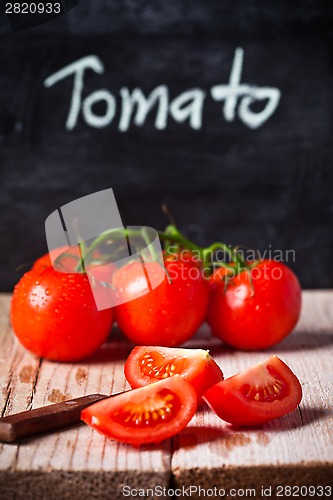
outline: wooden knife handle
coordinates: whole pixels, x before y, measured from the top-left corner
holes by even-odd
[[[60,429],[80,422],[81,411],[88,406],[96,402],[109,397],[101,394],[92,394],[89,395],[54,404],[39,408],[26,411],[12,415],[0,418],[0,442],[12,443],[22,438],[46,432]]]

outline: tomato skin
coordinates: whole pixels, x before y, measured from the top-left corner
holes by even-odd
[[[52,256],[52,259],[55,259],[63,253],[66,252],[66,254],[73,254],[73,259],[66,257],[60,261],[66,266],[66,270],[74,270],[80,256],[79,249],[78,247],[69,247],[64,246],[52,250],[43,255],[36,260],[33,265],[33,269],[37,269],[42,270],[48,267],[52,266],[50,255]]]
[[[55,271],[51,266],[43,269],[32,269],[23,276],[14,289],[11,305],[11,320],[14,332],[22,344],[29,350],[37,355],[51,360],[64,361],[72,361],[84,358],[95,352],[107,338],[111,330],[113,314],[111,309],[99,311],[97,309],[87,276],[79,273],[63,273]]]
[[[209,294],[208,282],[203,276],[201,269],[193,263],[165,259],[165,268],[172,282],[170,283],[165,275],[162,283],[145,295],[138,297],[136,291],[142,266],[136,262],[129,264],[117,271],[113,284],[117,290],[122,290],[124,303],[115,308],[115,317],[121,330],[131,341],[138,345],[161,345],[167,347],[172,347],[181,344],[192,337],[204,320],[207,313]],[[153,262],[145,265],[150,275],[160,275],[162,268],[158,263]]]
[[[155,383],[116,395],[92,405],[82,411],[81,418],[84,422],[107,437],[136,446],[149,443],[158,443],[180,432],[187,424],[193,416],[197,407],[197,400],[195,391],[191,385],[178,374]]]
[[[51,258],[52,256],[53,265],[55,269],[61,272],[74,272],[81,259],[81,255],[79,247],[77,245],[69,247],[65,246],[54,249],[38,258],[34,263],[32,268],[41,270],[46,268],[52,266]],[[94,258],[98,259],[98,249],[93,254]],[[93,268],[96,269],[100,267],[99,265]],[[55,263],[56,258],[59,262]],[[102,276],[103,272],[98,273]],[[107,269],[108,274],[109,273],[109,269]],[[64,255],[60,257],[62,253]],[[103,268],[105,271],[106,267]]]
[[[127,380],[132,388],[141,387],[165,378],[179,374],[189,382],[194,388],[199,398],[212,386],[223,380],[223,374],[220,368],[207,351],[200,349],[170,348],[157,346],[136,346],[132,351],[126,361],[124,368],[124,373]]]
[[[222,419],[232,424],[243,426],[260,425],[291,412],[298,406],[302,397],[302,388],[296,376],[285,363],[276,356],[272,356],[271,358],[229,378],[212,387],[204,394],[203,398],[215,413]],[[260,400],[255,399],[258,392],[260,392]],[[274,383],[277,391],[274,396]]]
[[[202,262],[199,257],[199,256],[188,250],[183,249],[183,250],[176,252],[174,252],[167,254],[164,250],[163,253],[165,260],[169,261],[178,262],[180,261],[185,263],[189,263],[194,266],[198,268],[202,268]]]
[[[301,288],[297,278],[290,268],[280,262],[263,260],[252,271],[253,289],[247,272],[243,271],[225,286],[224,280],[218,281],[219,271],[214,274],[212,280],[210,302],[208,310],[207,320],[214,334],[227,344],[238,349],[248,350],[265,349],[277,343],[287,336],[294,328],[299,318],[301,310]],[[222,271],[223,277],[226,271]]]

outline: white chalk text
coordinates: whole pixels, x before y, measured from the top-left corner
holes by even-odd
[[[73,84],[66,124],[66,130],[74,130],[81,115],[87,126],[100,129],[109,126],[116,118],[119,132],[126,132],[133,125],[140,127],[144,125],[149,113],[154,113],[154,124],[156,129],[165,130],[168,124],[168,120],[172,119],[177,123],[187,123],[189,127],[195,130],[200,130],[203,126],[203,113],[205,102],[208,98],[222,104],[222,115],[225,121],[232,122],[237,118],[246,126],[251,129],[256,129],[264,124],[274,113],[280,101],[281,93],[277,87],[258,87],[254,85],[241,83],[242,70],[244,59],[244,52],[243,48],[237,48],[234,55],[228,83],[215,85],[211,88],[209,93],[200,88],[192,88],[184,91],[174,98],[170,98],[168,86],[160,85],[153,89],[147,97],[140,88],[130,89],[126,87],[121,88],[117,97],[107,89],[103,88],[95,91],[84,97],[84,83],[88,70],[101,75],[105,73],[105,68],[101,60],[95,55],[86,56],[68,65],[45,79],[44,86],[49,88],[69,77],[73,77]],[[102,114],[94,112],[94,106],[102,102],[104,110]],[[250,107],[259,101],[261,105],[260,111],[255,111]]]

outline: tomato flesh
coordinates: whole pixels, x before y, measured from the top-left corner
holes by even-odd
[[[237,349],[250,350],[265,349],[281,341],[293,330],[299,318],[301,310],[301,288],[297,278],[290,268],[280,262],[264,260],[251,270],[251,279],[245,270],[235,277],[226,285],[224,279],[228,273],[224,269],[216,271],[211,280],[211,292],[207,320],[212,330],[213,334],[227,344]]]
[[[268,364],[266,365],[266,369],[269,373],[271,377],[269,380],[263,380],[260,385],[251,385],[247,383],[241,386],[240,390],[244,397],[250,401],[266,402],[270,403],[276,400],[282,400],[289,395],[288,385],[286,381],[279,375],[278,371]]]
[[[158,443],[174,435],[182,430],[194,415],[197,407],[197,399],[195,391],[191,385],[179,375],[174,376],[147,386],[138,388],[112,397],[94,404],[83,410],[80,418],[87,424],[102,434],[113,439],[136,446],[149,443]]]
[[[202,397],[220,418],[232,424],[248,426],[262,424],[286,414],[294,410],[300,402],[302,397],[302,388],[296,376],[285,363],[276,356],[273,356],[267,360],[227,379],[212,387]]]
[[[160,390],[154,397],[154,399],[147,399],[143,402],[137,403],[128,403],[114,413],[113,420],[119,424],[125,423],[129,428],[136,429],[154,428],[160,425],[161,423],[166,424],[172,420],[174,414],[179,412],[181,405],[179,398],[176,394],[172,393],[169,389],[165,388]]]
[[[140,387],[178,374],[187,380],[195,388],[198,398],[213,385],[223,380],[223,374],[220,368],[214,360],[206,350],[200,349],[171,348],[151,346],[137,346],[132,351],[127,359],[124,368],[125,377],[130,384],[132,388]]]

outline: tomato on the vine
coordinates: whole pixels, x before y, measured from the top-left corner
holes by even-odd
[[[106,399],[92,405],[83,410],[80,418],[86,423],[107,437],[136,446],[149,443],[158,443],[173,436],[184,428],[193,416],[197,407],[197,399],[195,391],[191,384],[179,375],[174,376],[143,387],[141,387]]]
[[[38,258],[33,265],[33,269],[39,269],[41,270],[47,267],[52,266],[51,258],[52,256],[52,260],[59,258],[59,270],[63,269],[65,271],[74,271],[75,268],[80,258],[79,247],[77,246],[67,248],[69,247],[61,247],[54,249]],[[67,255],[66,256],[60,259],[61,254]]]
[[[78,244],[70,247],[63,246],[49,251],[49,252],[36,259],[33,265],[33,269],[44,269],[47,267],[52,266],[52,261],[55,269],[61,272],[76,272],[76,268],[80,266],[80,261],[83,259]],[[105,264],[103,267],[100,263],[95,264],[89,263],[89,268],[96,270],[101,269],[97,274],[102,274],[102,269],[103,269],[104,275],[106,272],[111,273]],[[97,262],[100,255],[97,248],[93,253],[92,260]],[[86,264],[84,260],[82,264]]]
[[[202,261],[199,256],[197,252],[191,252],[193,251],[182,249],[184,250],[178,251],[170,251],[169,249],[169,252],[163,251],[163,253],[165,260],[172,261],[177,261],[181,260],[182,262],[189,263],[198,268],[202,268]]]
[[[295,326],[299,318],[301,309],[301,289],[298,279],[291,269],[282,263],[271,260],[264,260],[248,271],[244,270],[239,274],[228,279],[226,284],[224,280],[229,273],[222,269],[215,272],[211,280],[211,293],[207,319],[214,335],[230,346],[240,349],[249,350],[264,349],[280,341],[288,335]]]
[[[99,348],[109,335],[112,327],[113,313],[111,309],[107,309],[99,311],[96,306],[90,283],[86,274],[80,273],[61,273],[50,267],[33,268],[23,276],[14,289],[11,305],[11,320],[14,332],[22,344],[29,350],[37,355],[51,360],[64,361],[78,360],[90,355]]]
[[[124,303],[115,308],[115,317],[120,328],[129,339],[139,345],[160,345],[170,347],[181,344],[190,338],[197,330],[204,320],[207,312],[209,293],[209,286],[201,268],[190,262],[184,262],[180,259],[171,259],[165,258],[165,264],[166,274],[161,282],[156,288],[149,290],[147,281],[142,275],[142,268],[140,262],[133,262],[121,268],[114,274],[113,285],[120,295]],[[153,280],[161,276],[162,268],[157,262],[149,262],[145,264],[147,276]],[[149,293],[141,295],[145,291]]]
[[[144,386],[162,379],[179,374],[189,382],[195,388],[198,398],[211,387],[223,379],[223,374],[220,368],[211,356],[208,351],[201,349],[172,348],[151,346],[136,346],[132,351],[126,361],[124,368],[125,376],[132,388]]]
[[[225,380],[212,387],[204,394],[203,398],[217,415],[222,419],[232,424],[244,426],[259,425],[289,413],[297,407],[302,397],[302,389],[298,379],[286,364],[276,356],[272,356],[271,358]]]

